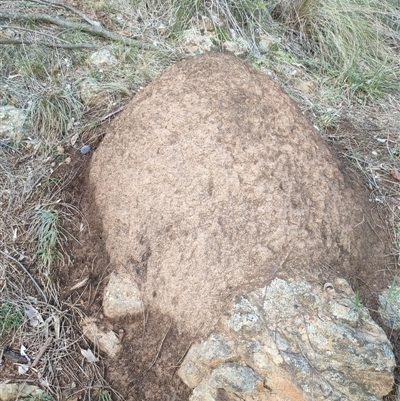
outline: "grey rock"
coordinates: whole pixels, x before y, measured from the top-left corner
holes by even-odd
[[[186,372],[190,363],[191,372],[197,372],[196,380],[192,381],[194,400],[211,399],[210,388],[223,389],[227,394],[246,393],[245,400],[265,400],[271,394],[278,400],[304,401],[309,399],[335,401],[381,400],[392,388],[395,362],[390,343],[382,329],[373,322],[366,308],[355,303],[355,295],[348,283],[342,279],[337,279],[326,288],[303,281],[291,282],[277,278],[267,286],[248,294],[236,297],[230,308],[226,312],[212,335],[202,343],[194,346],[195,353],[189,351],[178,373],[183,380],[191,375]],[[206,360],[214,362],[207,365]]]
[[[108,92],[102,88],[100,84],[95,79],[91,78],[87,78],[81,82],[80,87],[80,97],[83,104],[88,107],[109,107],[113,102],[112,98]]]
[[[2,382],[0,385],[0,401],[13,401],[25,398],[34,399],[44,399],[45,396],[47,400],[52,400],[52,397],[44,391],[38,387],[34,385],[29,385],[25,383],[14,383]]]
[[[18,142],[23,139],[24,134],[23,127],[25,122],[26,116],[26,112],[13,106],[2,106],[0,109],[0,138],[9,138],[14,142]]]
[[[112,52],[106,49],[104,49],[93,53],[92,54],[89,58],[89,63],[99,68],[110,68],[117,64],[119,62],[118,61],[112,53]]]
[[[83,155],[88,154],[91,150],[91,146],[89,145],[85,145],[81,147],[80,151]]]
[[[104,313],[107,317],[114,318],[130,315],[142,315],[144,308],[140,291],[137,285],[130,276],[126,275],[111,273],[108,283],[104,290],[103,299],[103,309]]]

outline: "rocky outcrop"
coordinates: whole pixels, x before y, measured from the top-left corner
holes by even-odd
[[[193,391],[190,401],[245,400],[267,400],[296,401],[377,400],[389,393],[392,387],[395,362],[390,343],[382,329],[373,322],[366,308],[355,302],[356,296],[346,281],[338,279],[333,284],[327,283],[323,288],[304,281],[296,282],[275,279],[267,286],[246,295],[238,296],[213,332],[204,342],[193,345],[185,358],[179,371],[180,377]]]

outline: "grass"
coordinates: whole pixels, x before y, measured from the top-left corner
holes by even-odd
[[[363,307],[361,296],[358,289],[357,291],[356,289],[355,295],[352,301],[352,305],[349,311],[349,314],[356,313],[358,313]]]
[[[64,227],[65,223],[70,220],[70,216],[64,211],[59,203],[55,203],[47,206],[37,208],[30,212],[31,220],[28,232],[29,237],[33,240],[35,244],[38,267],[41,273],[43,284],[47,286],[56,281],[54,268],[57,263],[64,262],[64,258],[67,254],[65,247],[69,240],[74,238],[68,233]]]
[[[3,301],[0,305],[0,339],[4,333],[9,333],[20,327],[23,321],[23,311],[20,305],[7,301]]]
[[[385,308],[390,304],[392,303],[399,298],[400,294],[400,290],[397,286],[397,276],[395,276],[389,287],[386,299],[386,303]]]
[[[81,105],[76,95],[72,92],[71,88],[65,87],[53,87],[45,89],[33,97],[29,113],[30,124],[42,145],[45,149],[49,150],[64,139],[67,133],[72,127],[73,124],[80,119],[81,109]]]

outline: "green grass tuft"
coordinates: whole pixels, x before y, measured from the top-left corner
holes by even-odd
[[[54,272],[52,268],[55,262],[64,260],[64,246],[68,239],[68,233],[62,226],[67,217],[54,207],[50,207],[46,208],[40,208],[34,211],[33,214],[29,230],[30,237],[36,242],[36,253],[38,260],[38,265],[42,273],[48,282],[53,280],[52,279]]]
[[[23,312],[22,307],[10,302],[4,302],[0,304],[0,338],[3,333],[9,333],[19,327],[23,322]]]

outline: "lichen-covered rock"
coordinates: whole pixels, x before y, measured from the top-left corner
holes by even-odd
[[[14,383],[2,382],[0,385],[0,401],[12,401],[25,399],[28,400],[37,399],[50,400],[54,399],[51,396],[37,386],[33,385],[29,385],[26,383]]]
[[[93,53],[91,55],[89,58],[89,63],[99,68],[107,69],[112,67],[118,63],[118,61],[109,49],[104,49]]]
[[[26,117],[26,112],[13,106],[0,106],[0,138],[7,138],[14,142],[18,142],[22,139],[24,134],[23,129]]]
[[[296,106],[275,82],[231,55],[208,54],[175,65],[149,84],[114,121],[91,161],[89,181],[103,225],[105,243],[113,268],[128,271],[140,285],[145,304],[171,317],[181,330],[199,335],[207,333],[218,319],[228,299],[262,286],[279,271],[281,276],[317,280],[328,275],[325,266],[330,266],[329,274],[360,278],[359,283],[368,282],[368,294],[378,290],[382,277],[380,266],[384,262],[386,233],[371,220],[371,206],[362,187],[339,163]],[[249,312],[249,323],[254,316]]]
[[[103,297],[103,311],[106,316],[112,318],[117,318],[129,315],[133,316],[142,314],[144,308],[140,291],[136,283],[127,275],[111,273],[108,283],[104,290]]]
[[[264,399],[267,390],[274,400],[304,401],[309,399],[325,401],[344,400],[352,401],[365,400],[379,400],[392,389],[395,362],[390,343],[382,329],[373,322],[366,308],[355,302],[355,294],[345,280],[339,279],[324,289],[304,281],[290,282],[275,278],[270,285],[245,295],[238,296],[223,317],[213,334],[201,344],[195,344],[185,358],[178,373],[188,386],[194,388],[195,400],[207,399],[210,395],[210,389],[222,389],[229,394],[240,393],[241,399]],[[207,363],[209,343],[213,343],[213,355],[220,355],[219,364],[211,365]],[[197,380],[187,381],[189,367],[192,372],[196,370]]]

